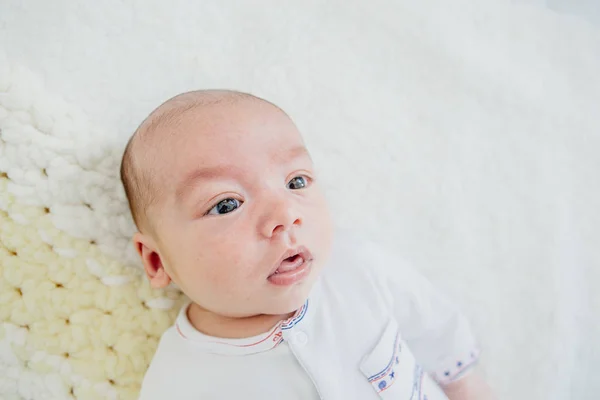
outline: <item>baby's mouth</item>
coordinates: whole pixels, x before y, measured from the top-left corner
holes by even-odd
[[[304,265],[304,264],[312,260],[312,256],[310,252],[304,247],[300,247],[296,249],[289,250],[284,254],[276,266],[275,270],[269,275],[269,279],[274,276],[293,272]]]
[[[286,258],[282,261],[280,265],[275,271],[272,275],[283,273],[294,270],[302,265],[305,261],[304,257],[300,254],[296,254],[296,255]]]

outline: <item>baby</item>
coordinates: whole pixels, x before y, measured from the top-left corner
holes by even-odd
[[[138,232],[133,239],[152,287],[161,289],[174,282],[189,299],[172,326],[163,336],[143,382],[140,399],[341,399],[441,399],[464,400],[492,398],[484,380],[471,370],[479,355],[467,322],[457,309],[433,289],[428,282],[398,258],[374,244],[343,232],[333,234],[328,207],[312,162],[298,129],[284,111],[267,101],[243,92],[207,90],[179,94],[154,110],[135,132],[125,151],[120,172]]]

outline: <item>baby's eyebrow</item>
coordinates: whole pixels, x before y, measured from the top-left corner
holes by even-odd
[[[186,196],[188,191],[194,187],[194,183],[200,180],[213,180],[224,177],[230,177],[233,175],[240,175],[244,173],[237,166],[228,164],[209,167],[199,168],[192,171],[183,178],[177,185],[175,195],[177,199],[182,199]],[[276,162],[280,160],[285,161],[291,160],[302,157],[308,157],[310,160],[310,156],[305,146],[297,146],[288,150],[273,154],[272,157]]]
[[[192,171],[183,179],[178,183],[176,191],[176,198],[180,199],[184,197],[191,188],[193,188],[195,182],[199,180],[214,180],[226,176],[230,176],[236,172],[236,167],[231,165],[220,165],[218,166],[199,168]]]
[[[272,155],[273,160],[277,161],[281,160],[282,161],[292,160],[301,157],[306,157],[310,158],[308,151],[304,145],[300,145],[280,153],[276,153]]]

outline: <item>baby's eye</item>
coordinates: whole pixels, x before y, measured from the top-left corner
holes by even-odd
[[[219,202],[213,207],[208,211],[207,215],[217,215],[226,214],[231,212],[240,207],[241,203],[238,199],[228,198]]]
[[[309,182],[308,183],[308,178],[304,176],[297,176],[290,180],[287,185],[288,188],[294,190],[302,189],[307,187]]]

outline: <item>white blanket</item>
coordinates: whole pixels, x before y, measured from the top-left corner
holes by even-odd
[[[196,88],[229,88],[250,91],[280,105],[297,121],[321,170],[339,225],[357,228],[395,248],[456,299],[472,319],[483,348],[483,370],[502,399],[596,399],[600,390],[600,290],[600,176],[600,31],[594,20],[503,0],[339,1],[284,2],[271,0],[249,2],[168,0],[84,2],[3,0],[0,9],[0,224],[0,311],[0,398],[66,398],[79,390],[78,398],[134,398],[141,374],[161,329],[167,325],[180,299],[174,292],[151,292],[144,283],[128,240],[132,227],[117,178],[118,156],[131,132],[152,107],[175,93]],[[65,327],[60,308],[77,300],[81,292],[60,286],[71,299],[49,303],[49,321],[33,338],[26,319],[44,316],[13,309],[27,280],[20,271],[33,265],[25,255],[43,251],[36,265],[62,268],[85,283],[84,271],[97,279],[89,291],[121,290],[118,295],[131,300],[127,315],[139,315],[135,326],[114,318],[105,323],[131,333],[145,325],[143,357],[131,355],[110,336],[81,349],[82,364],[65,355],[58,338]],[[96,355],[104,362],[111,351],[127,360],[99,370],[90,367]],[[98,295],[89,307],[111,312],[116,305]],[[37,285],[52,279],[37,269],[28,272]],[[119,381],[112,377],[117,369],[130,378]],[[97,345],[109,353],[93,353]],[[82,324],[97,320],[88,315]]]

